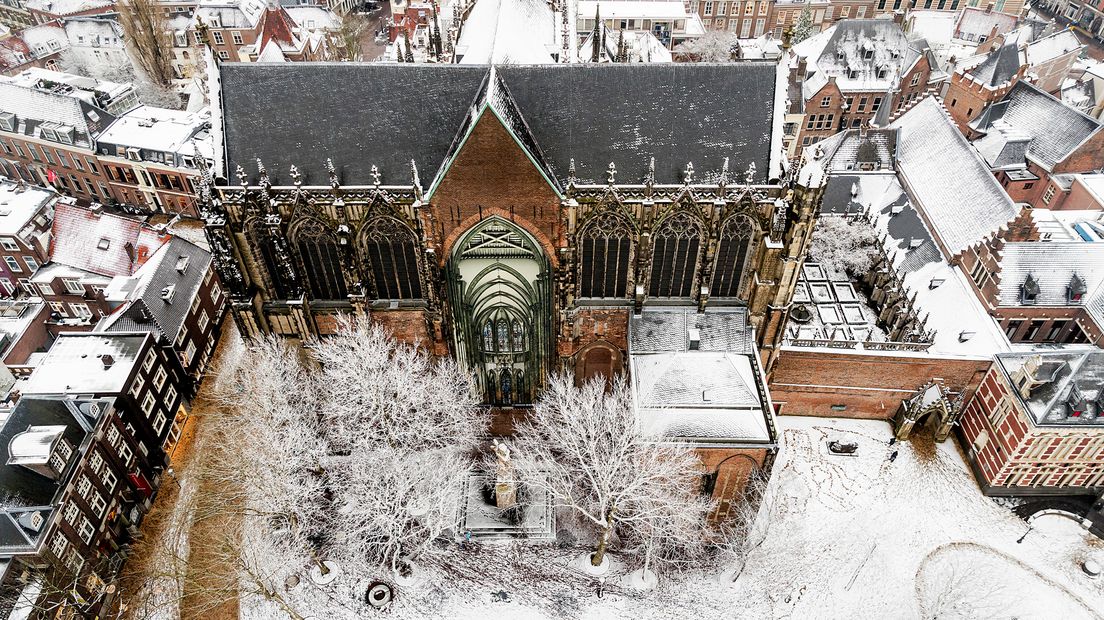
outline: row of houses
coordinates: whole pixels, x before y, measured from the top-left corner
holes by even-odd
[[[148,213],[165,213],[195,216],[195,183],[204,160],[211,160],[210,116],[206,110],[188,112],[140,105],[133,86],[40,69],[29,69],[12,78],[0,78],[0,174],[33,185],[49,186],[86,204],[128,205]]]
[[[51,190],[8,179],[0,181],[0,245],[4,298],[0,300],[0,383],[6,394],[0,412],[0,612],[5,617],[32,617],[46,609],[71,617],[92,617],[111,600],[113,580],[162,481],[188,417],[191,400],[213,354],[227,303],[207,250],[161,226],[101,208],[83,207]]]

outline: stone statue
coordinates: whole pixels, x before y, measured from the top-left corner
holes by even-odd
[[[511,459],[509,446],[505,442],[495,439],[492,444],[497,460],[495,489],[496,505],[499,510],[507,510],[517,505],[517,491],[514,468]]]

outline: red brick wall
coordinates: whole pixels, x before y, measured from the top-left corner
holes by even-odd
[[[754,470],[765,466],[768,456],[768,449],[712,448],[700,448],[696,451],[702,462],[704,472],[708,473],[717,472],[717,476],[712,497],[719,502],[713,517],[717,519],[727,519],[733,501],[741,495],[749,476]]]
[[[438,233],[444,242],[439,255],[442,261],[446,260],[456,239],[471,226],[492,213],[496,213],[511,219],[534,234],[552,261],[557,260],[554,248],[560,234],[559,197],[492,112],[488,109],[482,115],[431,198]]]
[[[911,396],[923,385],[934,378],[941,378],[950,391],[971,393],[989,366],[989,360],[949,359],[919,354],[912,356],[839,351],[830,351],[784,347],[768,380],[772,399],[781,414],[890,420],[903,400]]]

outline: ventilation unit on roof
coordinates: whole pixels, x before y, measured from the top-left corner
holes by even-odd
[[[890,211],[891,215],[895,215],[899,214],[904,211],[905,205],[901,204],[899,205],[893,205]]]
[[[113,355],[105,354],[100,357],[104,370],[108,370],[114,365],[115,361]]]
[[[167,303],[171,303],[175,295],[175,285],[170,285],[165,287],[161,291],[161,298]]]
[[[914,249],[919,247],[924,243],[924,239],[912,239],[909,245],[910,249]]]
[[[188,256],[180,256],[176,262],[175,269],[182,275],[186,274],[188,268],[189,260]]]

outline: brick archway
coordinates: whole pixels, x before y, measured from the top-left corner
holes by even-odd
[[[602,340],[589,344],[574,355],[574,365],[576,382],[580,384],[596,376],[603,375],[607,378],[607,382],[623,370],[623,353],[610,342]]]
[[[552,240],[531,222],[526,219],[501,208],[484,207],[481,213],[470,216],[462,221],[444,238],[441,251],[438,256],[439,266],[444,267],[452,253],[456,242],[465,236],[474,228],[481,223],[496,216],[527,232],[542,248],[547,259],[555,271],[559,266],[558,256]]]

